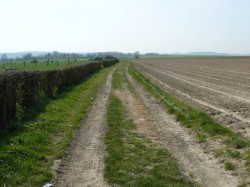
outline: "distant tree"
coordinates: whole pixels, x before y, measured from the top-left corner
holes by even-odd
[[[98,57],[94,58],[94,61],[102,61],[103,59],[103,57]]]
[[[26,53],[28,54],[24,54],[23,57],[24,60],[29,60],[33,58],[32,54],[30,53]]]
[[[140,57],[140,52],[138,51],[137,50],[134,54],[135,59],[139,59]]]
[[[2,54],[1,58],[1,62],[6,62],[8,59],[6,54]]]
[[[18,61],[22,59],[20,57],[16,57],[15,60],[16,61]]]
[[[52,57],[51,53],[48,53],[44,55],[44,58],[52,58]]]
[[[94,56],[90,53],[87,53],[86,57],[87,55],[87,58],[92,58]]]
[[[38,63],[38,60],[36,59],[34,59],[30,62],[35,64]]]
[[[146,53],[145,56],[159,56],[159,53]]]
[[[117,58],[111,55],[106,55],[104,58],[106,60],[113,59]]]
[[[56,51],[52,51],[54,52],[52,54],[53,58],[58,58],[60,56],[60,52]]]

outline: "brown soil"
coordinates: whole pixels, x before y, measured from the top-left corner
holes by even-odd
[[[88,186],[103,187],[108,186],[103,177],[105,149],[104,146],[104,139],[106,128],[106,123],[105,125],[106,117],[108,97],[111,89],[111,84],[112,74],[110,74],[101,92],[97,97],[90,112],[79,130],[76,134],[75,138],[68,151],[67,150],[67,155],[63,158],[61,162],[57,162],[58,167],[56,172],[57,174],[54,181],[56,186],[61,187],[65,186],[70,187],[79,187]]]
[[[212,115],[214,118],[233,130],[241,133],[247,137],[250,137],[250,77],[249,79],[250,71],[250,58],[244,59],[168,59],[158,59],[137,61],[134,65],[147,76],[166,91],[171,94]]]
[[[217,186],[215,187],[224,186],[236,186],[240,183],[240,179],[231,172],[225,171],[222,163],[210,153],[205,151],[201,144],[198,143],[190,131],[182,126],[169,114],[165,110],[154,98],[129,76],[128,77],[129,80],[139,96],[139,98],[137,98],[127,90],[121,90],[114,92],[123,102],[128,108],[132,118],[137,126],[138,131],[149,138],[155,143],[168,149],[179,162],[181,167],[186,175],[193,178],[196,181],[203,186]]]

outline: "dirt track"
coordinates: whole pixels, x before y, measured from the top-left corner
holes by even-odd
[[[134,63],[135,67],[141,71],[152,80],[171,94],[205,111],[215,117],[215,118],[235,131],[243,134],[247,137],[250,137],[250,62],[250,58],[236,59],[224,59],[165,59],[141,60]]]
[[[169,150],[178,161],[184,173],[195,180],[203,186],[230,186],[236,186],[242,183],[242,177],[240,171],[237,175],[234,171],[225,171],[223,162],[218,158],[214,157],[214,154],[206,149],[202,144],[198,143],[195,137],[190,130],[182,126],[170,115],[166,111],[156,100],[156,99],[147,92],[135,81],[127,74],[127,77],[138,94],[140,99],[136,98],[127,90],[120,92],[116,92],[117,96],[121,99],[128,108],[134,121],[137,126],[138,131],[150,138],[156,145],[164,147]],[[59,164],[57,171],[57,176],[53,182],[57,187],[66,186],[72,187],[79,186],[108,186],[103,176],[105,151],[104,142],[103,143],[106,129],[105,118],[107,107],[107,102],[111,87],[112,74],[110,74],[105,85],[93,104],[92,109],[76,135],[74,140],[69,149],[68,154]],[[154,72],[152,65],[143,65],[137,62],[136,67],[144,70],[147,75],[169,91],[188,100],[193,98],[182,90],[176,90],[181,86],[173,88],[165,83],[166,78],[162,74]],[[195,100],[190,100],[195,103],[199,101],[197,106],[203,106],[203,110],[207,107],[212,112],[211,107],[219,107],[207,103],[199,98]],[[164,71],[163,68],[158,68],[157,71]],[[229,109],[222,108],[225,113]],[[241,163],[236,163],[241,167]],[[204,102],[204,107],[201,103]],[[240,170],[236,169],[237,173]],[[247,124],[242,122],[243,125]]]
[[[112,74],[110,74],[106,82],[101,93],[97,97],[90,112],[77,133],[74,140],[69,149],[68,154],[61,162],[57,171],[57,176],[55,180],[55,186],[62,187],[66,186],[69,187],[98,186],[103,187],[108,186],[103,177],[104,163],[104,150],[105,152],[104,143],[104,139],[106,127],[106,117],[108,98],[111,88],[111,84]]]

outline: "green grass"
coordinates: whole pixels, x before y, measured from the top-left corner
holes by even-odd
[[[234,170],[235,169],[235,165],[233,163],[229,162],[225,162],[224,166],[225,170]]]
[[[250,149],[249,149],[245,151],[243,156],[244,156],[245,161],[246,159],[246,164],[247,170],[250,174]]]
[[[194,184],[181,174],[180,170],[177,164],[177,162],[167,150],[158,147],[149,140],[136,132],[135,126],[130,118],[129,119],[127,109],[118,98],[113,95],[111,95],[109,99],[110,100],[107,117],[108,131],[105,139],[107,155],[105,162],[105,178],[107,179],[108,183],[114,186],[143,186],[147,187],[149,186],[153,187],[176,186],[194,186]]]
[[[230,150],[226,150],[226,154],[231,158],[233,158],[237,159],[241,158],[241,155],[239,151],[235,151],[228,149]]]
[[[70,61],[69,63],[67,58],[63,59],[50,59],[48,65],[47,64],[47,59],[38,59],[38,63],[31,63],[31,60],[26,60],[24,66],[24,60],[5,63],[0,64],[0,72],[5,70],[5,68],[12,68],[18,70],[46,70],[62,68],[66,67],[71,66],[77,65],[85,63],[89,61],[89,59],[85,58],[74,59],[70,59]]]
[[[116,71],[114,71],[113,75],[112,88],[115,89],[120,89],[125,88],[126,79],[125,78],[124,71],[125,67],[127,64],[126,62],[122,61],[122,64],[118,67],[117,67]]]
[[[62,157],[65,149],[72,139],[74,130],[80,126],[81,121],[84,117],[92,104],[92,100],[95,96],[103,84],[107,75],[111,68],[107,68],[100,71],[90,77],[79,85],[71,87],[66,91],[55,98],[50,100],[45,100],[25,111],[18,121],[12,122],[11,129],[1,132],[0,149],[0,186],[7,184],[10,186],[23,186],[27,187],[42,186],[45,182],[49,182],[52,176],[51,167],[54,160]]]
[[[239,151],[237,151],[229,149],[217,149],[216,148],[215,153],[217,157],[223,156],[234,159],[240,159],[242,156]]]

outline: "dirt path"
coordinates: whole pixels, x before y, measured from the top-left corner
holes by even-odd
[[[236,176],[232,175],[232,173],[224,170],[223,165],[220,161],[211,154],[206,152],[193,136],[190,131],[182,126],[170,115],[164,109],[156,100],[128,75],[128,78],[138,94],[143,105],[134,97],[129,92],[121,93],[117,93],[118,95],[128,107],[133,118],[138,127],[139,131],[150,138],[155,142],[165,147],[178,159],[181,166],[185,173],[194,179],[203,186],[220,187],[228,186],[227,187],[239,185],[240,179]]]
[[[85,186],[98,187],[98,186],[103,187],[108,186],[103,177],[105,148],[104,147],[104,139],[106,128],[105,120],[107,109],[108,98],[111,88],[112,73],[110,73],[107,79],[106,83],[101,92],[97,97],[90,112],[78,131],[74,140],[68,152],[68,155],[63,159],[57,172],[57,176],[55,180],[55,186],[62,187],[66,186],[69,187],[81,187]]]

